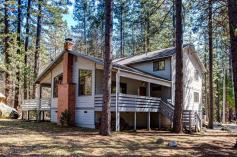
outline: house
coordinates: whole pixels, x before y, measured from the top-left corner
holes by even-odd
[[[114,60],[113,61],[112,74],[111,107],[112,121],[114,121],[116,132],[125,127],[137,129],[138,128],[158,128],[171,126],[172,122],[174,108],[175,82],[175,48],[173,47],[130,57]],[[38,108],[48,108],[45,110],[50,110],[51,116],[51,122],[59,123],[62,111],[68,110],[71,114],[72,122],[77,126],[89,128],[95,128],[100,122],[102,107],[103,65],[103,60],[77,52],[71,50],[72,42],[67,40],[65,49],[38,77],[36,82],[39,86],[39,98],[36,104],[40,104]],[[183,118],[184,126],[189,127],[195,125],[201,126],[202,101],[202,79],[205,69],[198,56],[193,45],[188,44],[183,46],[184,78],[184,108]],[[42,97],[42,87],[51,87],[51,99],[48,104]],[[26,101],[25,105],[33,103]],[[45,103],[50,107],[45,107]]]

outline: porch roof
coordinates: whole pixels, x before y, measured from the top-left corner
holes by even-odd
[[[69,51],[69,52],[64,51],[58,55],[47,67],[43,70],[37,78],[36,81],[36,83],[40,83],[40,82],[57,64],[61,62],[64,53],[70,53],[76,56],[84,58],[94,62],[97,64],[103,65],[103,60],[92,56],[87,55],[77,52],[73,51]],[[150,74],[143,72],[134,68],[123,65],[116,63],[112,62],[113,69],[118,69],[127,73],[130,73],[134,75],[138,75],[145,78],[157,80],[165,83],[165,85],[171,84],[171,81],[166,79],[159,78]]]

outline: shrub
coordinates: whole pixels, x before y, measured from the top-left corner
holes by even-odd
[[[70,112],[66,109],[66,110],[62,112],[60,118],[60,122],[61,126],[70,126],[71,124],[71,116]]]

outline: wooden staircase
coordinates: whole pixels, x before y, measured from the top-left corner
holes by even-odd
[[[192,110],[183,110],[182,121],[183,121],[183,125],[184,129],[190,131],[190,132],[194,130],[196,131],[200,131],[202,126],[202,124],[200,116],[198,113]],[[171,121],[173,121],[174,109],[174,105],[167,101],[161,100],[160,103],[160,112]]]

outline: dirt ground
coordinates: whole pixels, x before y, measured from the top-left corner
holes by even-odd
[[[35,122],[29,122],[18,120],[0,120],[0,156],[196,156],[237,156],[237,149],[233,148],[234,144],[237,139],[237,133],[233,133],[221,131],[208,131],[193,135],[183,134],[178,135],[167,132],[140,130],[136,132],[124,132],[114,133],[109,137],[100,136],[96,130],[92,130],[77,128],[62,128],[54,124],[47,122],[43,122],[39,123]],[[173,140],[177,141],[178,145],[176,148],[171,148],[167,146],[167,143]],[[157,139],[162,138],[164,139],[164,144],[156,144]]]

